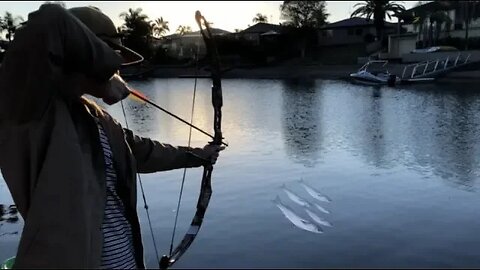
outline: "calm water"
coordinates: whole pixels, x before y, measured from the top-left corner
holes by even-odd
[[[192,246],[175,266],[186,267],[480,267],[480,235],[480,198],[478,192],[480,137],[480,92],[476,93],[474,85],[421,85],[392,88],[365,87],[337,81],[329,81],[223,80],[224,99],[223,116],[224,135],[231,146],[223,152],[213,172],[213,195],[201,230]],[[181,180],[182,170],[145,175],[142,177],[152,219],[154,232],[161,254],[168,252]],[[188,127],[151,107],[128,101],[126,107],[129,127],[139,134],[177,145],[187,145]],[[324,234],[316,234],[299,229],[286,219],[272,201],[277,195],[301,216],[308,219],[304,209],[290,200],[280,188],[282,184],[310,202],[316,202],[298,183],[301,178],[308,184],[332,198],[332,203],[317,202],[332,213],[314,212],[331,223],[333,227],[323,227]],[[132,83],[160,105],[189,120],[193,83],[192,79],[157,79]],[[202,169],[189,169],[187,175],[176,240],[183,236],[194,213]],[[193,124],[212,131],[212,112],[208,80],[199,80]],[[157,267],[143,205],[139,200],[138,209],[143,228],[147,267]],[[0,260],[14,255],[19,235],[0,236]],[[12,201],[4,182],[0,180],[0,203],[10,205]],[[21,222],[12,224],[5,222],[0,227],[0,234],[21,230]],[[107,108],[120,122],[125,123],[120,104]],[[192,145],[203,146],[209,138],[194,131]]]

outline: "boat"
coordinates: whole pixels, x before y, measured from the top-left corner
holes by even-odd
[[[431,47],[419,49],[415,49],[410,52],[413,53],[419,54],[427,53],[441,52],[445,52],[460,51],[456,48],[451,46],[433,46],[435,47]]]
[[[364,84],[373,85],[390,85],[392,86],[401,82],[401,78],[389,72],[385,67],[389,62],[386,60],[371,60],[364,65],[356,72],[350,74],[350,78],[357,82]]]

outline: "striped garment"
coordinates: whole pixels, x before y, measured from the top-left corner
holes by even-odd
[[[102,226],[104,240],[103,243],[101,269],[132,269],[136,268],[131,227],[125,216],[125,208],[116,190],[116,174],[112,160],[112,154],[108,139],[98,119],[96,119],[97,125],[99,130],[100,140],[104,153],[106,169],[106,200],[104,220]]]

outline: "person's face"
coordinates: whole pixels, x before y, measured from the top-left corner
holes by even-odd
[[[99,82],[90,78],[86,78],[85,85],[85,91],[86,93],[98,98],[103,98],[105,94],[108,81],[103,82]]]

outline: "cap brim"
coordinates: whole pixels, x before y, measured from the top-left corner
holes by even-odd
[[[128,66],[140,63],[144,60],[143,56],[142,56],[138,53],[126,47],[116,43],[112,42],[108,42],[109,45],[112,49],[120,51],[120,53],[123,58],[122,66]]]

